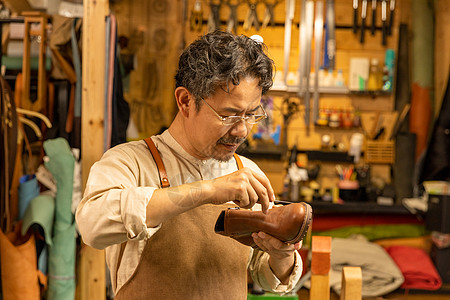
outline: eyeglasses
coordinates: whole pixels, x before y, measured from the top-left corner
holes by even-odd
[[[266,118],[267,118],[267,114],[261,105],[260,103],[259,108],[262,112],[262,114],[252,114],[241,116],[222,116],[217,113],[201,96],[200,98],[215,114],[221,121],[223,125],[233,125],[237,123],[242,120],[246,121],[248,124],[252,125],[256,124]]]

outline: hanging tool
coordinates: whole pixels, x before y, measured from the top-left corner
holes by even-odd
[[[326,39],[325,48],[326,50],[324,56],[324,67],[334,70],[335,66],[336,41],[335,34],[335,17],[334,4],[334,0],[327,0],[326,7]]]
[[[319,73],[318,71],[320,67],[320,56],[322,47],[323,25],[323,1],[319,0],[316,3],[315,11],[314,30],[315,50],[315,54],[314,58],[315,62],[314,68],[315,70],[314,93],[313,98],[313,121],[315,125],[318,119],[319,95]]]
[[[304,26],[305,27],[303,32],[305,33],[306,41],[305,46],[300,48],[304,50],[300,52],[301,57],[300,61],[304,60],[304,68],[300,67],[302,71],[300,75],[298,93],[300,97],[304,94],[305,118],[305,124],[307,135],[309,135],[310,121],[310,94],[309,90],[310,82],[311,56],[311,44],[313,32],[314,18],[314,1],[310,0],[303,0],[302,5],[302,10],[305,14],[304,19],[305,19]],[[303,3],[305,8],[303,10]]]
[[[220,18],[219,14],[220,8],[222,1],[218,1],[218,3],[214,3],[214,0],[211,0],[210,3],[210,15],[208,19],[208,32],[212,32],[218,29],[220,29]]]
[[[358,17],[358,0],[353,0],[353,33],[357,34],[356,33],[357,31]]]
[[[306,68],[307,70],[307,60],[309,53],[311,49],[307,47],[307,38],[306,7],[306,0],[301,0],[299,32],[299,56],[300,54],[299,61],[299,72],[298,89],[298,93],[301,98],[306,90],[304,87],[306,79],[307,73]]]
[[[190,30],[200,32],[202,28],[203,17],[203,13],[201,4],[201,0],[196,0],[192,9],[190,19]]]
[[[392,28],[394,20],[394,14],[395,4],[395,0],[390,0],[390,11],[389,22],[387,35],[392,35]]]
[[[238,6],[241,4],[241,1],[237,1],[237,3],[233,4],[232,5],[231,0],[227,0],[225,3],[227,4],[230,10],[230,12],[227,23],[227,28],[225,29],[229,32],[233,32],[236,33],[237,31],[238,20],[237,17],[237,10]]]
[[[274,1],[276,2],[270,3],[266,0],[267,1],[264,1],[266,7],[265,12],[265,13],[262,25],[263,28],[266,28],[269,24],[273,27],[275,26],[274,11],[275,6],[281,1],[279,0]]]
[[[284,62],[283,77],[285,85],[287,86],[287,78],[289,71],[289,62],[291,42],[292,22],[294,16],[295,6],[295,0],[286,0],[285,3],[285,25],[284,30],[285,28],[284,35]]]
[[[387,35],[386,18],[386,0],[382,0],[382,15],[381,20],[382,18],[382,45],[386,45],[387,43]]]
[[[318,119],[319,95],[319,73],[318,71],[320,67],[320,56],[322,47],[323,25],[323,1],[316,1],[315,21],[314,28],[315,50],[315,75],[313,105],[313,121],[315,125]]]
[[[372,0],[372,17],[371,30],[371,34],[372,36],[375,35],[376,25],[376,12],[377,0]]]
[[[361,30],[360,43],[363,44],[364,44],[365,32],[366,21],[367,11],[367,0],[362,0],[361,17]]]
[[[250,1],[252,0],[247,0],[247,1],[249,8],[246,19],[245,20],[243,26],[244,30],[248,31],[252,26],[258,31],[259,31],[260,25],[259,23],[256,9],[257,5],[260,1],[258,0],[254,2]]]

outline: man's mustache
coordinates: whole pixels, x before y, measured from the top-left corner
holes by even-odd
[[[247,138],[231,137],[223,137],[219,139],[217,143],[222,144],[239,144],[243,143],[246,139]]]

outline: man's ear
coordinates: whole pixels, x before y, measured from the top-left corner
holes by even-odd
[[[177,104],[179,111],[183,116],[188,117],[189,115],[190,110],[194,105],[195,107],[195,100],[192,94],[184,87],[177,87],[175,90],[175,96]]]

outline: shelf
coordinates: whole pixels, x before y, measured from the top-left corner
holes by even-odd
[[[348,94],[349,92],[348,88],[346,87],[339,87],[332,86],[328,87],[319,87],[317,91],[321,94]],[[298,94],[298,88],[297,86],[289,85],[287,86],[283,84],[274,84],[272,88],[269,92],[284,93],[289,93],[289,94],[293,93]],[[315,91],[314,87],[310,87],[309,92],[312,93]]]
[[[346,95],[365,96],[372,97],[391,96],[393,91],[376,90],[378,91],[361,91],[349,90],[347,86],[342,87],[334,86],[324,87],[319,86],[318,90],[319,94],[339,94]],[[276,93],[285,93],[298,95],[298,87],[293,85],[289,85],[287,86],[283,84],[274,84],[272,88],[269,92]],[[310,87],[309,92],[313,94],[315,90],[314,87]]]
[[[353,95],[362,96],[376,97],[385,96],[390,96],[392,95],[392,91],[389,91],[379,90],[377,91],[349,91],[349,94]]]
[[[244,143],[237,149],[237,153],[246,157],[255,159],[256,158],[263,158],[279,160],[283,158],[287,152],[287,147],[285,146],[271,144],[267,144],[259,143],[254,146],[248,146]]]
[[[404,207],[399,205],[386,206],[371,202],[347,202],[343,204],[332,203],[319,201],[312,201],[311,204],[315,213],[317,214],[338,213],[361,214],[397,214],[408,215],[412,214]]]
[[[348,156],[348,152],[334,151],[324,151],[308,150],[304,152],[307,154],[308,160],[312,161],[333,162],[342,162],[353,163],[354,161],[354,157],[349,155]]]

